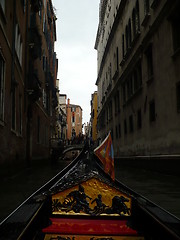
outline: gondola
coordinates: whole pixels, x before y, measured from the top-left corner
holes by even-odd
[[[21,239],[26,240],[30,239],[37,240],[116,240],[162,240],[180,239],[180,220],[163,209],[115,179],[112,175],[108,168],[104,170],[103,165],[93,150],[89,147],[85,146],[78,156],[63,170],[33,194],[0,224],[0,239],[8,240],[9,239]]]

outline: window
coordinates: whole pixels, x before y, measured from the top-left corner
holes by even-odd
[[[75,112],[76,110],[75,106],[74,108],[73,106],[71,109],[72,112]]]
[[[137,112],[137,128],[140,129],[141,129],[142,125],[142,118],[141,114],[141,110],[140,108]]]
[[[180,49],[180,33],[179,28],[180,16],[179,12],[180,10],[180,6],[179,6],[176,11],[178,11],[173,14],[173,15],[171,23],[172,25],[172,32],[173,44],[173,48],[174,52],[175,52]]]
[[[150,44],[150,45],[147,49],[145,55],[146,53],[147,64],[147,68],[148,80],[152,78],[153,74],[153,61],[152,48],[152,44]]]
[[[22,40],[21,36],[19,26],[20,25],[16,24],[15,31],[15,48],[16,52],[20,65],[22,65],[22,42],[21,38]]]
[[[48,89],[46,88],[45,90],[44,88],[42,93],[43,107],[47,110],[48,114],[50,109],[49,102],[49,98],[50,98]]]
[[[40,22],[42,18],[42,9],[40,9],[38,13],[39,14]]]
[[[17,88],[13,87],[11,95],[11,114],[12,114],[11,118],[12,116],[11,120],[11,124],[12,130],[16,130],[16,89]]]
[[[43,71],[46,71],[46,57],[43,53]]]
[[[117,114],[120,110],[119,97],[119,91],[116,92],[118,93],[116,93],[114,98],[115,108],[115,115],[117,115]]]
[[[37,142],[40,143],[40,117],[38,115],[37,122]]]
[[[127,25],[125,31],[126,45],[126,53],[127,53],[129,45],[129,36],[128,27]]]
[[[127,82],[127,94],[128,100],[133,94],[133,79],[134,78],[130,77]]]
[[[131,134],[134,130],[133,121],[133,116],[131,114],[129,117],[129,128]]]
[[[140,23],[139,8],[139,1],[137,0],[136,3],[135,7],[133,8],[132,15],[132,30],[133,40],[135,40],[135,39],[138,35],[140,31]],[[130,24],[129,27],[131,27]]]
[[[45,134],[44,138],[45,142],[44,141],[45,146],[48,146],[48,128],[46,124],[45,129]],[[58,130],[58,135],[59,135],[59,131]],[[59,137],[59,136],[58,136],[58,137]]]
[[[108,91],[111,87],[112,83],[112,77],[111,66],[111,62],[110,65],[108,68],[107,78],[108,86]]]
[[[121,124],[119,124],[118,129],[119,135],[119,139],[121,136]]]
[[[131,45],[132,39],[131,24],[131,20],[129,18],[128,27],[128,47],[132,46]]]
[[[108,72],[106,72],[105,77],[105,81],[106,89],[109,83],[108,80]]]
[[[141,88],[142,84],[142,75],[141,66],[141,62],[138,62],[134,69],[132,73],[130,73],[129,77],[127,77],[122,85],[123,102],[123,104],[125,104],[135,93]]]
[[[146,16],[149,12],[150,8],[149,4],[149,0],[144,0],[144,12]]]
[[[26,0],[21,0],[21,2],[23,9],[24,14],[26,10]]]
[[[131,46],[132,39],[131,24],[131,20],[129,19],[128,25],[126,27],[125,31],[126,45],[126,52],[127,54],[128,50]]]
[[[139,89],[142,85],[142,71],[141,62],[139,62],[137,66],[137,75],[138,81],[137,79],[138,83],[138,87]]]
[[[4,91],[5,75],[5,65],[4,58],[3,60],[1,53],[0,56],[0,120],[2,120],[3,122],[4,118]]]
[[[50,93],[48,89],[46,89],[46,109],[49,114],[50,112]]]
[[[177,102],[177,112],[180,113],[180,82],[178,82],[176,86],[176,90]]]
[[[135,13],[135,26],[136,34],[139,32],[140,28],[140,24],[139,9],[139,3],[137,0],[136,4]]]
[[[139,62],[138,65],[137,70],[138,68],[138,70],[139,84],[142,85],[142,71],[141,62]]]
[[[116,69],[118,72],[119,64],[119,51],[117,46],[116,51]]]
[[[117,105],[116,94],[114,97],[115,110],[115,116],[117,113]]]
[[[19,134],[22,135],[22,95],[19,95]]]
[[[117,93],[117,107],[119,113],[120,111],[120,101],[119,90]]]
[[[135,92],[139,89],[141,88],[142,84],[142,75],[141,62],[139,62],[134,70],[134,72],[132,74],[134,86],[134,92]]]
[[[122,88],[123,94],[123,102],[125,105],[126,101],[126,84],[124,83]]]
[[[93,120],[94,118],[94,108],[92,111],[92,116],[91,116]]]
[[[139,87],[138,76],[136,68],[133,73],[134,83],[134,91],[135,93],[138,89]]]
[[[72,123],[75,123],[75,114],[73,110],[72,115]]]
[[[135,9],[133,9],[132,16],[132,25],[133,39],[134,39],[136,35],[136,16]]]
[[[149,104],[149,120],[150,122],[154,122],[156,119],[155,106],[155,102],[153,99]]]
[[[127,132],[127,123],[125,118],[124,120],[124,133],[126,136]]]
[[[45,12],[44,10],[43,17],[43,31],[45,34],[46,27],[46,23]]]

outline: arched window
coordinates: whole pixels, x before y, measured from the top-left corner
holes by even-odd
[[[132,16],[132,26],[133,40],[135,38],[136,34],[136,18],[135,9],[133,9]]]
[[[139,32],[140,28],[140,24],[139,9],[139,1],[137,0],[136,4],[135,13],[135,22],[136,34]]]
[[[128,27],[128,47],[132,46],[131,45],[132,39],[131,26],[131,21],[129,18]]]
[[[125,34],[126,42],[126,53],[128,50],[128,45],[129,47],[128,42],[129,44],[128,38],[129,40],[128,31],[128,26],[126,26]]]

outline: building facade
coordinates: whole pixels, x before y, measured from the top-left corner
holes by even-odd
[[[98,56],[98,74],[96,84],[98,88],[98,137],[103,139],[110,130],[113,138],[115,156],[118,157],[124,155],[145,155],[180,154],[180,82],[179,78],[180,74],[180,33],[178,25],[180,18],[180,5],[178,0],[173,1],[167,0],[138,0],[134,1],[116,0],[100,0],[99,23],[95,46]]]
[[[54,135],[56,122],[56,113],[55,109],[58,105],[57,94],[56,82],[57,74],[57,63],[56,54],[54,51],[54,43],[56,40],[56,28],[55,21],[56,17],[54,13],[52,4],[51,0],[46,0],[44,1],[39,1],[40,7],[35,11],[31,10],[30,14],[29,51],[29,57],[28,92],[28,112],[31,112],[28,116],[27,139],[29,142],[27,146],[27,153],[29,156],[27,155],[27,159],[30,158],[48,158],[50,151],[49,139]],[[28,149],[29,145],[31,149]]]
[[[25,158],[26,153],[25,148],[26,150],[26,127],[26,118],[24,113],[25,103],[24,87],[25,83],[25,60],[27,52],[26,49],[27,46],[26,43],[27,38],[26,33],[26,28],[27,14],[21,1],[10,1],[9,5],[6,1],[0,1],[0,136],[1,140],[0,147],[0,164],[9,164],[14,160],[18,161],[21,159]]]
[[[78,105],[70,104],[70,99],[68,99],[66,108],[67,120],[67,140],[70,141],[74,141],[74,139],[79,140],[77,139],[82,137],[82,108]]]
[[[56,18],[53,9],[51,0],[21,1],[10,0],[12,1],[0,1],[0,136],[2,140],[0,146],[0,166],[4,165],[11,166],[29,162],[33,159],[42,158],[47,158],[49,155],[49,140],[54,129],[53,116],[57,105],[56,90],[57,63],[56,54],[54,51],[54,43],[56,40],[56,27],[55,22]]]

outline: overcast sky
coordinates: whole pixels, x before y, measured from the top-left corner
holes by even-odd
[[[95,84],[97,77],[97,53],[94,48],[96,37],[97,30],[98,26],[99,12],[99,0],[52,0],[55,10],[57,18],[56,25],[57,37],[57,41],[55,45],[55,51],[56,51],[59,64],[58,69],[58,76],[60,84],[60,94],[67,94],[67,98],[70,98],[70,103],[82,106],[83,112],[83,123],[89,122],[90,118],[90,105],[91,95],[97,88]]]

